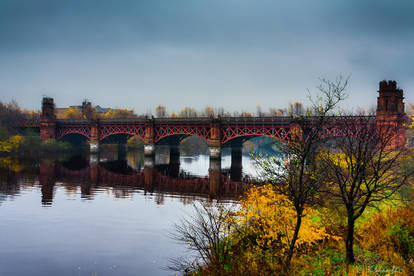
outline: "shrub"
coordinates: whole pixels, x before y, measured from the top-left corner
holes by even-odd
[[[371,220],[361,226],[359,242],[361,247],[377,253],[382,258],[387,262],[405,268],[406,271],[414,272],[414,210],[408,206],[396,209],[390,209],[383,213],[376,213]]]

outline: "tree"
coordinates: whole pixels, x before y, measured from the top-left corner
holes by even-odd
[[[114,109],[111,114],[112,118],[123,118],[121,119],[127,118],[134,117],[134,115],[133,110],[123,109]]]
[[[162,105],[158,105],[156,108],[156,116],[159,118],[163,118],[168,117],[168,115],[166,111],[166,107]]]
[[[256,108],[256,116],[259,117],[263,117],[264,115],[264,114],[260,105],[257,105]]]
[[[189,107],[185,107],[181,112],[180,110],[179,117],[186,118],[197,117],[197,113],[194,109]]]
[[[74,107],[69,107],[64,114],[64,118],[67,119],[81,119],[82,117],[81,111],[78,108]]]
[[[298,102],[293,103],[295,104],[290,104],[288,113],[291,115],[296,116],[301,116],[305,113],[305,109],[302,103]]]
[[[287,197],[294,208],[296,213],[296,218],[295,229],[290,242],[288,251],[286,255],[285,268],[288,271],[294,252],[296,242],[298,238],[304,212],[306,207],[317,202],[319,193],[320,183],[316,177],[316,174],[319,170],[319,164],[315,160],[318,151],[320,147],[320,138],[324,129],[327,125],[334,110],[338,103],[343,100],[346,96],[344,92],[348,82],[348,78],[339,77],[336,81],[330,81],[325,79],[321,79],[321,84],[318,88],[322,95],[314,99],[309,95],[312,106],[308,112],[304,112],[302,105],[298,104],[293,105],[290,112],[291,120],[291,137],[290,142],[284,145],[278,145],[284,158],[278,158],[274,157],[266,158],[259,156],[256,159],[260,175],[263,181],[267,182],[272,184],[276,192]]]
[[[182,219],[180,223],[175,225],[175,232],[171,233],[171,237],[177,241],[188,246],[186,247],[197,254],[185,259],[171,259],[172,264],[169,268],[176,271],[182,271],[186,273],[190,273],[204,267],[208,267],[212,275],[219,275],[221,271],[225,271],[224,266],[231,257],[230,255],[231,241],[227,238],[229,234],[229,229],[228,224],[231,219],[232,215],[231,209],[217,204],[210,206],[206,203],[202,203],[201,206],[194,205],[195,212],[193,216],[187,219]]]
[[[336,139],[334,147],[326,147],[321,153],[318,159],[323,169],[320,173],[325,179],[325,193],[336,202],[345,208],[347,217],[347,227],[345,240],[346,246],[346,262],[350,264],[355,262],[353,247],[354,241],[355,222],[369,206],[374,206],[379,202],[390,198],[405,184],[413,173],[413,169],[408,166],[404,166],[404,162],[407,152],[406,148],[391,149],[390,146],[395,136],[397,129],[395,124],[388,122],[375,123],[370,117],[364,116],[357,117],[353,116],[342,116],[337,118],[336,124],[340,124],[345,134],[342,138]]]
[[[0,140],[3,140],[9,138],[9,137],[18,133],[17,129],[15,127],[16,123],[26,117],[22,112],[16,101],[12,100],[12,101],[8,103],[4,103],[0,102]]]
[[[211,106],[207,106],[204,110],[204,116],[207,117],[215,117],[215,113],[212,107]]]
[[[111,118],[112,116],[112,111],[109,107],[107,111],[108,112],[106,112],[102,114],[101,115],[102,118]]]
[[[282,115],[286,112],[283,109],[269,108],[269,112],[270,116],[284,116]]]

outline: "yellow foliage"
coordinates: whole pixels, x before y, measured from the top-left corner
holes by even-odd
[[[81,119],[82,117],[81,111],[77,108],[69,107],[66,111],[64,115],[63,115],[65,119]]]
[[[133,114],[133,110],[123,109],[115,109],[111,114],[112,118],[124,118],[131,117]]]
[[[271,185],[266,185],[261,187],[253,188],[248,192],[246,198],[242,199],[240,203],[240,209],[229,224],[234,226],[231,237],[235,244],[235,255],[244,252],[244,258],[250,265],[259,267],[268,266],[268,271],[275,271],[279,270],[286,256],[294,231],[296,223],[296,213],[292,206],[291,202],[285,196],[275,193]],[[296,243],[296,253],[305,253],[327,240],[332,239],[338,241],[342,238],[330,234],[326,231],[324,226],[319,225],[317,217],[321,217],[317,210],[310,209],[306,209],[303,217],[298,239]]]
[[[8,140],[4,141],[0,141],[0,152],[14,152],[18,150],[20,146],[24,141],[24,139],[23,137],[19,135],[17,135],[10,137]]]
[[[5,168],[12,171],[17,172],[21,171],[23,168],[23,167],[19,162],[18,160],[14,159],[12,159],[9,155],[8,157],[4,157],[0,158],[0,168]]]

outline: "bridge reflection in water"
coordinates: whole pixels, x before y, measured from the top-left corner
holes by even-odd
[[[241,150],[233,150],[231,167],[229,173],[221,172],[221,159],[210,158],[208,174],[204,176],[192,175],[180,169],[180,155],[177,147],[170,147],[168,155],[164,154],[150,156],[136,155],[127,156],[125,151],[119,150],[108,157],[108,153],[90,154],[84,157],[77,156],[66,162],[41,162],[39,179],[42,195],[42,204],[46,206],[52,204],[55,186],[57,183],[69,190],[77,190],[80,185],[81,197],[85,199],[93,199],[96,192],[105,189],[110,189],[114,192],[116,197],[126,197],[135,192],[142,192],[149,195],[153,194],[160,195],[167,194],[175,196],[190,196],[224,200],[236,200],[252,185],[247,181],[242,181],[242,158]]]

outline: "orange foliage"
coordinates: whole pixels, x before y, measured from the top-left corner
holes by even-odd
[[[359,242],[361,247],[377,253],[379,255],[386,261],[391,264],[403,267],[408,271],[414,272],[414,210],[412,205],[404,208],[390,209],[388,211],[374,214],[370,221],[361,226],[360,231]]]
[[[82,117],[81,111],[77,108],[69,107],[66,111],[63,116],[66,119],[81,119]]]

